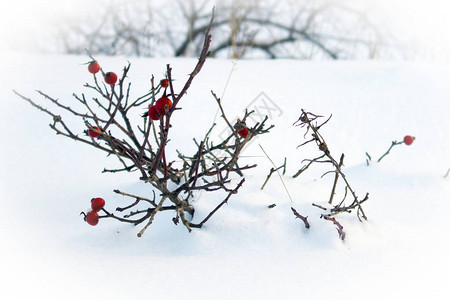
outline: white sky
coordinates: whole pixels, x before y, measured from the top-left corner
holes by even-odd
[[[334,0],[346,3],[355,3],[366,6],[370,12],[381,11],[387,16],[386,21],[402,29],[406,38],[418,38],[434,49],[435,58],[450,61],[450,0]],[[38,35],[43,27],[56,22],[63,22],[63,16],[80,14],[93,9],[92,4],[101,1],[89,0],[1,0],[0,11],[0,49],[8,48],[10,44],[18,43],[22,45],[26,43],[27,38],[34,35]],[[144,0],[133,0],[137,2]]]
[[[0,45],[0,49],[9,48],[6,44],[13,43],[26,44],[26,39],[35,35],[39,35],[42,28],[51,24],[51,20],[59,19],[59,16],[72,13],[80,13],[85,9],[82,5],[89,1],[83,0],[70,1],[66,0],[1,0],[0,13],[0,32],[1,36]]]
[[[387,17],[387,20],[402,30],[406,36],[410,36],[419,40],[429,45],[433,52],[436,59],[450,61],[450,1],[446,0],[360,0],[370,2],[374,5],[378,5]]]

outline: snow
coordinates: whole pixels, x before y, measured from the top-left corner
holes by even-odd
[[[388,62],[361,62],[249,61],[209,60],[195,81],[174,121],[171,147],[190,153],[195,149],[192,138],[202,138],[214,119],[218,122],[217,139],[225,126],[216,115],[217,108],[209,90],[223,96],[225,109],[233,120],[252,102],[263,111],[264,106],[259,97],[261,92],[278,106],[269,121],[276,125],[271,134],[261,136],[244,151],[243,161],[259,164],[257,168],[250,171],[242,189],[206,223],[205,228],[188,233],[184,226],[173,226],[171,211],[157,214],[154,224],[139,239],[136,235],[140,228],[107,219],[92,227],[83,222],[78,213],[88,210],[90,198],[102,196],[112,210],[127,200],[111,192],[116,189],[149,197],[150,190],[138,181],[137,174],[100,174],[104,167],[115,166],[115,161],[89,147],[55,135],[48,127],[51,120],[12,93],[12,88],[52,109],[34,90],[39,89],[67,104],[76,105],[71,93],[86,91],[81,87],[90,77],[84,64],[89,58],[77,56],[45,56],[8,53],[1,57],[2,106],[0,121],[2,145],[0,152],[1,212],[0,224],[2,240],[0,253],[2,296],[6,299],[26,299],[43,296],[49,299],[74,299],[82,297],[105,299],[135,298],[174,299],[181,297],[193,299],[282,299],[302,298],[317,299],[329,296],[335,299],[386,299],[414,297],[438,298],[450,292],[448,275],[450,245],[446,219],[450,190],[450,178],[442,178],[450,167],[449,117],[450,105],[449,67],[428,64]],[[322,166],[313,166],[297,179],[292,178],[303,159],[319,156],[313,147],[297,148],[303,141],[303,129],[292,126],[303,109],[326,116],[334,115],[322,133],[335,157],[345,152],[345,173],[360,198],[369,192],[369,199],[364,206],[369,222],[358,222],[355,213],[337,216],[347,235],[344,242],[340,241],[334,224],[319,218],[321,211],[310,203],[326,204],[331,188],[332,176],[320,177],[327,170]],[[135,96],[147,91],[151,74],[158,78],[164,74],[166,64],[171,63],[178,88],[196,63],[193,59],[134,59],[129,76]],[[283,179],[292,198],[288,197],[278,176],[274,174],[264,190],[259,189],[272,167],[259,146],[260,144],[277,166],[287,157],[287,172]],[[202,193],[195,197],[198,221],[224,198]],[[366,164],[366,151],[376,159],[385,152],[393,140],[401,140],[405,134],[415,135],[416,141],[410,146],[398,145],[379,163]],[[119,72],[128,59],[123,57],[97,57],[104,68]],[[308,230],[292,213],[290,207],[308,217],[312,227]],[[63,117],[81,131],[83,126]]]

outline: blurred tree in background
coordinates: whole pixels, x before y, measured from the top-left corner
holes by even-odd
[[[176,0],[159,2],[143,1],[115,1],[101,4],[89,14],[68,19],[60,23],[55,33],[57,45],[53,51],[76,54],[85,53],[86,48],[93,54],[157,57],[170,56],[195,57],[201,50],[203,36],[208,24],[212,8],[216,6],[216,18],[212,28],[213,40],[210,51],[213,57],[230,58],[273,58],[318,59],[370,59],[398,57],[401,53],[386,30],[381,28],[370,20],[364,11],[327,0],[228,0],[221,1],[207,0]]]

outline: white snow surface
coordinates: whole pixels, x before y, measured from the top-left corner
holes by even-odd
[[[0,203],[1,219],[0,277],[2,299],[29,299],[33,297],[51,299],[301,299],[399,299],[416,298],[439,299],[449,293],[450,246],[447,213],[450,196],[450,178],[443,178],[450,166],[449,138],[450,126],[450,73],[448,67],[425,64],[389,62],[360,62],[252,61],[208,60],[175,114],[169,150],[179,149],[188,155],[196,150],[192,137],[202,138],[214,119],[218,122],[216,135],[226,128],[220,116],[215,119],[217,106],[209,91],[214,90],[221,97],[230,119],[237,118],[262,91],[279,107],[268,120],[276,126],[271,133],[259,137],[244,151],[242,161],[259,166],[247,172],[246,181],[240,191],[207,222],[204,228],[189,233],[182,225],[175,226],[172,222],[173,212],[158,213],[154,223],[140,239],[136,235],[142,226],[135,227],[109,219],[102,219],[95,228],[86,224],[78,213],[89,210],[90,198],[103,196],[110,211],[131,201],[113,193],[113,189],[151,197],[151,188],[138,181],[139,174],[101,174],[102,168],[118,166],[114,158],[85,145],[56,135],[48,126],[51,119],[14,95],[12,88],[53,110],[58,110],[34,91],[39,89],[69,105],[78,107],[72,93],[89,92],[81,85],[93,79],[83,64],[90,59],[80,56],[44,56],[7,53],[1,59],[1,98]],[[321,210],[312,206],[313,202],[326,206],[334,175],[321,176],[327,169],[320,165],[312,166],[297,179],[292,178],[304,159],[319,156],[313,145],[297,149],[304,140],[304,129],[292,126],[303,109],[325,116],[334,115],[321,131],[336,159],[345,152],[344,172],[358,195],[363,198],[367,191],[370,199],[363,205],[369,221],[360,223],[354,213],[337,215],[347,235],[344,243],[340,240],[333,224],[320,218]],[[132,95],[137,96],[148,91],[150,75],[162,78],[167,64],[172,65],[176,88],[180,87],[196,63],[194,59],[133,59],[129,79],[132,83]],[[196,214],[193,221],[199,221],[223,199],[223,195],[199,193],[195,200]],[[260,144],[278,167],[287,157],[287,171],[283,179],[293,201],[288,197],[279,177],[275,173],[264,190],[259,190],[272,166],[261,150]],[[366,151],[376,159],[387,150],[393,140],[401,141],[406,134],[416,136],[412,146],[398,145],[379,163],[366,164]],[[104,69],[119,72],[128,60],[123,57],[97,57]],[[307,217],[312,227],[308,230],[291,212],[291,206]],[[80,133],[84,129],[81,121],[63,113],[63,118]],[[255,102],[263,114],[262,102]],[[336,197],[341,199],[343,191],[341,187]]]

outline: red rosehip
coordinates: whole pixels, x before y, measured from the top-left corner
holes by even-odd
[[[102,198],[93,198],[91,201],[91,207],[93,211],[97,212],[101,210],[104,206],[105,204],[105,200]]]
[[[99,132],[101,131],[100,128],[95,126],[96,127],[91,127],[93,128],[88,130],[88,135],[93,138],[95,138],[99,136],[100,134]]]
[[[169,111],[172,106],[172,101],[168,98],[164,96],[162,97],[156,101],[155,106],[156,112],[160,115],[164,115],[165,113],[165,106],[168,105],[168,107]]]
[[[414,142],[415,138],[415,137],[408,135],[406,135],[403,140],[406,145],[410,145]]]
[[[97,61],[91,61],[93,62],[89,63],[88,67],[88,71],[93,74],[94,74],[100,71],[100,66]]]
[[[170,82],[166,79],[162,79],[160,82],[161,87],[165,87],[164,88],[168,87],[169,83]]]
[[[113,72],[107,72],[104,77],[105,82],[110,85],[114,85],[117,81],[117,75]]]
[[[157,111],[156,112],[156,108],[155,105],[153,105],[149,108],[148,112],[148,116],[153,120],[159,120],[159,115]]]
[[[98,216],[97,212],[93,211],[91,211],[86,214],[85,221],[89,224],[93,226],[97,225],[99,220],[99,216]]]
[[[249,132],[250,131],[246,128],[244,128],[240,130],[239,129],[238,133],[240,137],[245,139],[247,136]]]

